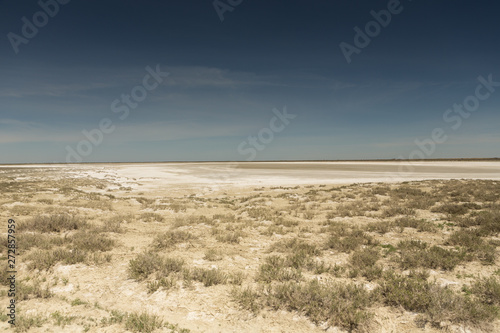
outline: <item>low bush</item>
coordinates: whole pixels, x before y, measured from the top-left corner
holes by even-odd
[[[402,217],[395,220],[394,225],[401,228],[413,228],[420,232],[434,232],[438,229],[435,225],[430,222],[426,221],[422,219],[417,219],[412,217],[404,216],[406,217]]]
[[[375,264],[378,260],[380,255],[378,250],[374,248],[365,248],[367,249],[358,250],[352,253],[349,260],[352,268],[350,275],[352,278],[357,277],[359,273],[370,281],[380,277],[383,271],[382,267]]]
[[[387,208],[382,211],[381,216],[382,217],[384,218],[391,217],[399,215],[404,215],[411,216],[415,215],[416,211],[412,208],[406,207],[400,205],[394,204],[392,204]]]
[[[100,251],[108,251],[112,249],[115,243],[115,241],[111,239],[104,235],[97,232],[79,231],[70,237],[74,249],[82,251],[93,251],[91,252]]]
[[[321,252],[316,245],[308,243],[298,238],[292,238],[294,239],[280,241],[275,243],[270,247],[269,251],[274,251],[284,253],[302,253],[305,255],[314,256],[318,256]]]
[[[163,257],[154,252],[143,252],[145,253],[138,254],[135,259],[130,260],[129,265],[129,274],[131,278],[138,280],[144,280],[154,273],[156,273],[158,278],[167,277],[172,273],[177,273],[182,271],[185,263],[182,259],[175,258]]]
[[[288,219],[285,219],[281,217],[279,217],[273,221],[275,225],[280,226],[287,227],[289,228],[297,226],[300,223],[297,221],[292,220]]]
[[[213,229],[211,234],[215,235],[216,240],[220,242],[233,244],[237,244],[240,242],[241,238],[245,237],[247,235],[241,230],[232,230],[217,229]]]
[[[210,261],[218,261],[223,259],[223,255],[222,251],[214,249],[208,249],[205,253],[204,259]]]
[[[205,287],[221,284],[226,284],[229,280],[229,275],[221,270],[213,268],[214,269],[195,268],[190,271],[190,275],[191,279],[198,281],[203,283]]]
[[[62,214],[60,215],[52,215],[48,216],[40,215],[33,218],[23,223],[20,223],[18,227],[18,231],[36,231],[44,233],[57,232],[73,230],[83,229],[89,226],[86,219],[66,214]]]
[[[482,302],[476,299],[470,298],[463,295],[454,293],[451,289],[440,286],[434,282],[429,282],[421,276],[417,275],[401,276],[388,271],[381,280],[379,290],[382,300],[386,305],[403,307],[406,311],[418,312],[423,314],[423,320],[429,322],[433,325],[439,327],[440,322],[447,321],[458,324],[463,323],[477,325],[484,325],[485,322],[490,322],[496,319],[499,312],[497,307]]]
[[[17,281],[16,288],[16,301],[22,301],[34,298],[38,298],[45,299],[52,297],[52,293],[50,292],[49,285],[42,286],[41,280],[37,279],[33,279],[29,285],[26,281]]]
[[[349,253],[357,249],[361,246],[364,245],[368,246],[377,244],[377,241],[372,237],[368,235],[363,231],[359,229],[355,229],[350,231],[342,232],[343,237],[338,234],[334,233],[328,239],[326,243],[326,247],[332,249],[342,252]]]
[[[350,257],[350,262],[352,266],[356,268],[363,269],[363,268],[375,265],[375,264],[379,258],[379,251],[373,248],[365,248],[367,249],[358,250],[352,253]]]
[[[370,232],[376,232],[380,234],[385,234],[391,231],[394,225],[392,222],[388,221],[380,221],[378,222],[373,222],[369,224],[366,226],[366,230]]]
[[[471,230],[465,229],[454,232],[446,241],[445,244],[463,247],[466,251],[465,256],[466,259],[471,260],[477,259],[486,264],[494,264],[496,257],[496,251],[495,247],[485,242],[480,236],[481,233],[480,230]]]
[[[239,304],[242,309],[248,310],[256,314],[261,310],[262,306],[261,293],[255,291],[248,287],[244,288],[233,288],[231,291],[231,296],[233,300]]]
[[[495,277],[490,277],[488,278],[483,278],[478,280],[474,282],[470,289],[473,294],[477,296],[482,303],[493,305],[500,306],[500,284],[499,280]]]
[[[163,216],[159,214],[151,212],[145,212],[147,213],[143,213],[140,215],[140,219],[144,222],[163,222],[164,220]]]
[[[433,212],[443,213],[453,215],[462,215],[466,214],[469,210],[470,205],[462,204],[457,204],[447,203],[436,207],[431,210]]]
[[[214,224],[214,220],[202,215],[189,215],[191,216],[175,217],[173,225],[173,228],[178,228],[184,226],[202,224],[212,225]]]
[[[15,328],[15,332],[26,332],[30,330],[31,328],[36,327],[42,327],[42,326],[47,320],[47,319],[40,315],[27,315],[23,313],[20,313],[16,318],[15,324],[16,324]]]
[[[433,246],[429,248],[427,243],[419,241],[403,241],[399,243],[398,248],[400,253],[399,262],[402,269],[418,268],[420,267],[436,269],[441,268],[445,270],[451,270],[463,260],[465,256],[465,253],[452,250],[448,250],[437,246]]]
[[[60,262],[64,264],[69,265],[85,262],[87,257],[87,253],[83,251],[76,250],[56,249],[54,250],[37,250],[28,254],[26,259],[29,261],[28,266],[29,269],[33,269],[46,270],[52,267],[57,263]]]
[[[265,259],[265,263],[260,265],[258,274],[256,278],[258,281],[262,281],[268,283],[275,281],[287,281],[291,280],[298,281],[302,278],[302,274],[298,268],[291,268],[292,263],[289,262],[286,258],[279,256],[270,256]]]
[[[163,327],[163,321],[156,315],[152,315],[144,312],[139,314],[137,313],[133,313],[126,316],[125,323],[125,328],[133,332],[140,332],[149,333],[154,331],[159,328]]]
[[[196,238],[192,234],[186,231],[175,230],[173,231],[168,231],[159,235],[154,238],[152,243],[152,247],[158,250],[164,249],[172,247],[177,244],[186,242],[190,240]]]
[[[276,285],[264,296],[267,305],[276,310],[284,308],[290,311],[297,311],[304,314],[315,323],[327,322],[332,326],[338,326],[351,331],[365,325],[372,316],[366,309],[372,304],[373,299],[368,291],[362,287],[354,284],[336,283],[320,283],[316,279],[306,283],[300,284],[288,282]],[[249,296],[254,297],[251,293]]]
[[[44,249],[47,250],[70,242],[70,240],[63,238],[59,236],[39,233],[30,233],[24,232],[17,235],[18,247],[26,251],[30,250],[32,248]]]

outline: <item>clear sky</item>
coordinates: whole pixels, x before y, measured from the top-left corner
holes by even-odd
[[[341,159],[500,157],[500,82],[500,48],[500,5],[497,1],[425,0],[380,1],[272,0],[136,0],[71,0],[2,0],[0,6],[0,163],[29,163],[79,161],[149,161]]]

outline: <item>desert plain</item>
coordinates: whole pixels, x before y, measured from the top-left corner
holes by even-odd
[[[498,256],[500,244],[500,161],[475,161],[361,162],[240,162],[76,164],[72,165],[0,165],[0,211],[2,223],[2,261],[0,330],[28,332],[500,332],[500,266]],[[8,324],[7,307],[10,301],[7,262],[7,225],[9,218],[16,221],[16,327]]]

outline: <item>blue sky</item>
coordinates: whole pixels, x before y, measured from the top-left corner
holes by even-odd
[[[442,118],[445,111],[475,93],[479,75],[500,82],[500,28],[497,17],[500,6],[492,1],[400,1],[398,14],[391,14],[391,21],[347,62],[339,46],[343,41],[354,46],[355,26],[364,30],[367,23],[375,19],[370,13],[388,9],[390,1],[244,0],[224,13],[221,22],[212,0],[154,1],[93,1],[74,0],[58,5],[59,11],[39,27],[36,35],[20,45],[16,54],[8,33],[23,37],[23,16],[32,23],[36,13],[43,10],[37,1],[2,0],[1,5],[0,80],[0,163],[67,162],[68,148],[76,151],[83,140],[88,140],[82,132],[98,129],[101,119],[109,119],[114,127],[113,133],[103,133],[102,142],[91,144],[91,151],[80,161],[160,161],[247,160],[251,154],[242,154],[239,148],[253,149],[248,138],[265,132],[278,109],[297,116],[256,151],[254,160],[407,158],[416,149],[415,140],[428,140],[434,128],[442,128],[448,138],[425,158],[470,157],[500,157],[500,86],[455,130]],[[110,105],[142,84],[148,68],[157,67],[170,74],[122,120]],[[48,4],[56,0],[41,0]]]

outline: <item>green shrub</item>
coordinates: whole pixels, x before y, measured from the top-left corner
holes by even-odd
[[[183,243],[195,238],[190,232],[184,231],[175,230],[173,231],[168,231],[162,234],[156,236],[153,240],[152,244],[153,248],[159,250],[172,247],[179,243]]]
[[[272,221],[275,216],[279,214],[274,210],[270,208],[264,207],[260,207],[256,208],[250,208],[245,211],[247,212],[249,217],[256,219],[258,221],[262,221],[266,220],[268,221]]]
[[[212,249],[208,249],[205,253],[204,259],[210,261],[218,261],[223,259],[223,255],[221,251],[220,250]]]
[[[274,224],[280,226],[288,227],[288,228],[297,226],[299,223],[299,222],[288,219],[285,219],[281,217],[278,217],[278,218],[274,220]]]
[[[181,272],[185,264],[184,260],[177,258],[163,257],[154,252],[145,252],[137,255],[135,259],[130,260],[129,265],[129,273],[132,279],[143,280],[149,277],[151,274],[156,273],[158,278],[167,277],[172,273],[176,273]]]
[[[358,200],[350,202],[344,203],[339,204],[336,208],[336,215],[330,217],[340,216],[341,217],[346,217],[363,216],[369,211],[374,211],[378,210],[378,206],[370,203],[364,200]]]
[[[162,277],[158,280],[149,281],[147,284],[147,288],[149,293],[153,293],[159,289],[161,287],[162,287],[167,290],[171,289],[177,286],[177,278],[174,276],[170,277]]]
[[[393,199],[401,199],[399,200],[411,199],[428,196],[428,193],[427,193],[422,190],[421,189],[410,186],[403,185],[391,190],[390,195]]]
[[[412,208],[404,207],[399,205],[393,204],[388,207],[389,208],[384,209],[381,215],[382,218],[391,217],[399,215],[415,215],[416,211]]]
[[[297,253],[299,252],[305,255],[314,256],[318,256],[321,252],[316,245],[308,243],[298,238],[292,238],[294,239],[280,241],[275,243],[270,247],[269,251],[275,251],[283,253]]]
[[[391,306],[400,306],[409,311],[424,312],[428,309],[431,301],[431,286],[427,281],[427,280],[417,276],[403,276],[397,275],[392,272],[384,273],[383,279],[380,283],[380,290],[384,303]]]
[[[141,214],[140,219],[145,222],[163,222],[164,220],[163,216],[159,214],[150,212],[146,212]]]
[[[78,298],[75,299],[71,302],[71,306],[86,305],[89,303],[87,302],[86,302]]]
[[[176,273],[181,272],[185,264],[184,260],[179,258],[175,258],[167,257],[165,259],[164,257],[159,270],[161,276],[167,276],[171,274],[172,273]]]
[[[28,266],[29,269],[33,269],[46,270],[50,268],[59,262],[69,265],[85,262],[87,256],[86,252],[75,250],[57,249],[55,250],[38,250],[34,252],[29,253],[26,259],[29,261]]]
[[[475,223],[480,226],[480,230],[482,235],[486,236],[487,235],[497,235],[500,231],[500,210],[495,210],[491,211],[480,212],[475,218]]]
[[[290,262],[287,261],[287,259],[280,256],[270,256],[265,259],[265,263],[261,264],[258,271],[257,280],[269,283],[273,281],[287,281],[292,280],[299,281],[302,277],[301,273],[299,269],[290,267]]]
[[[202,224],[212,225],[214,224],[214,220],[202,215],[190,215],[192,216],[175,217],[173,225],[174,228],[178,228],[184,226]]]
[[[228,282],[234,285],[241,285],[246,277],[246,276],[243,272],[237,271],[238,272],[230,273],[228,278]]]
[[[435,225],[430,222],[420,219],[421,220],[411,217],[406,216],[396,219],[394,223],[396,227],[397,226],[401,228],[414,228],[418,230],[420,232],[435,232],[437,229]]]
[[[213,269],[196,268],[189,272],[192,279],[203,283],[206,288],[213,285],[224,284],[228,282],[229,276],[225,273],[217,269],[213,268]]]
[[[145,312],[141,313],[142,314],[134,313],[130,314],[126,316],[125,323],[125,328],[133,332],[139,332],[150,333],[157,329],[161,328],[163,325],[163,321],[156,315],[151,315]]]
[[[355,229],[349,232],[344,232],[345,236],[341,237],[335,234],[329,237],[326,244],[327,248],[330,248],[342,252],[350,253],[358,248],[363,245],[375,245],[378,243],[372,237],[368,235],[360,229]]]
[[[16,298],[17,302],[27,300],[33,298],[37,298],[46,299],[52,297],[52,294],[47,283],[44,287],[41,283],[39,279],[33,279],[31,285],[24,281],[16,281]]]
[[[37,202],[44,203],[42,204],[52,205],[54,204],[54,200],[53,199],[43,198],[42,199],[38,199]]]
[[[428,244],[424,242],[411,240],[412,241],[403,241],[399,243],[398,248],[400,251],[400,255],[399,262],[402,269],[418,268],[420,267],[436,269],[441,268],[445,270],[451,270],[463,260],[465,256],[465,253],[452,250],[448,250],[437,246],[428,247]]]
[[[426,210],[430,208],[435,205],[437,199],[432,196],[426,195],[427,196],[415,197],[410,198],[406,204],[407,207],[411,209],[419,209]]]
[[[251,288],[247,287],[245,288],[233,288],[231,292],[231,296],[233,300],[239,304],[242,309],[248,310],[254,313],[258,313],[262,307],[261,300],[260,301],[261,295],[259,292],[253,291]]]
[[[371,194],[374,195],[380,195],[384,196],[388,194],[390,191],[391,190],[390,187],[386,186],[375,186],[370,189]]]
[[[78,250],[85,251],[93,251],[91,252],[100,251],[108,251],[112,249],[115,243],[114,240],[110,239],[106,236],[95,232],[80,231],[71,236],[72,243],[74,248]]]
[[[466,259],[471,260],[477,259],[486,264],[494,264],[496,257],[496,251],[495,247],[487,243],[480,237],[481,231],[476,229],[477,230],[470,230],[466,229],[464,230],[460,230],[455,232],[446,240],[445,245],[451,245],[460,246],[464,247],[466,251],[465,256]]]
[[[453,215],[462,215],[466,214],[469,210],[469,205],[459,204],[454,204],[448,203],[436,207],[431,210],[433,212],[443,213]]]
[[[288,283],[279,284],[270,289],[266,296],[266,301],[267,305],[276,310],[284,308],[290,311],[298,311],[303,313],[315,323],[326,322],[332,326],[338,326],[351,331],[366,324],[372,315],[365,309],[372,304],[373,300],[371,294],[362,287],[353,284],[337,283],[321,283],[316,280],[313,280],[304,284]]]
[[[58,236],[39,233],[28,233],[24,232],[17,235],[18,247],[26,251],[27,251],[34,247],[41,249],[52,249],[53,247],[60,246],[64,244],[69,242],[69,240],[63,238]]]
[[[500,306],[500,283],[497,278],[493,277],[485,278],[480,279],[473,284],[470,290],[474,294],[478,297],[481,302],[487,304]]]
[[[392,228],[394,224],[392,222],[388,221],[381,221],[377,222],[373,222],[369,224],[366,226],[366,230],[370,232],[376,232],[380,234],[385,234],[391,231]]]
[[[407,311],[419,312],[423,314],[424,321],[428,321],[437,326],[444,321],[449,321],[453,323],[466,323],[476,325],[480,325],[495,320],[499,312],[497,307],[454,293],[451,289],[437,285],[435,282],[430,283],[423,277],[416,275],[403,276],[388,272],[380,283],[379,291],[383,301],[386,305],[403,307]]]
[[[40,315],[36,315],[32,316],[24,314],[21,312],[16,318],[16,324],[15,331],[18,332],[25,332],[29,331],[32,327],[42,327],[42,326],[47,320],[41,316]]]
[[[379,258],[379,250],[372,248],[365,248],[367,249],[358,250],[352,253],[350,257],[350,262],[352,269],[350,272],[350,277],[353,278],[357,277],[359,273],[370,281],[380,277],[383,271],[382,267],[375,264]]]
[[[121,324],[127,316],[128,315],[127,313],[116,310],[111,310],[111,316],[108,318],[102,318],[101,323],[101,324],[106,325]],[[95,303],[95,306],[98,307],[98,305],[99,304]]]
[[[456,251],[444,249],[438,246],[432,246],[429,250],[425,252],[424,260],[427,262],[421,267],[426,267],[435,269],[440,267],[445,270],[451,270],[463,260],[464,254]]]
[[[353,267],[363,269],[363,268],[375,265],[375,264],[379,258],[379,254],[378,250],[371,248],[365,248],[367,249],[358,250],[352,253],[350,257],[350,262]]]
[[[222,223],[233,223],[239,220],[238,219],[234,214],[214,214],[212,218],[213,220],[217,220]],[[210,224],[208,218],[207,220],[203,219],[202,218],[203,223]],[[203,218],[205,218],[204,215]]]
[[[213,233],[215,236],[217,241],[227,243],[233,244],[237,244],[239,243],[241,238],[245,237],[246,234],[242,231],[240,230],[236,230],[232,231],[219,229],[213,229]]]
[[[445,242],[446,245],[462,246],[470,249],[475,248],[478,244],[483,242],[482,238],[480,237],[480,233],[476,230],[459,230],[450,235]]]
[[[322,224],[327,226],[324,231],[329,233],[334,236],[341,237],[347,236],[351,231],[350,227],[347,223],[343,222],[331,221],[327,221]]]
[[[86,220],[80,217],[76,217],[71,215],[65,214],[59,215],[43,216],[39,215],[23,223],[20,223],[18,229],[20,231],[36,231],[44,233],[67,231],[72,230],[76,230],[85,228],[89,225]]]
[[[137,255],[135,259],[130,260],[129,265],[129,273],[130,277],[137,280],[141,280],[145,279],[150,275],[155,272],[159,271],[163,265],[163,258],[156,253],[152,252],[145,252]]]
[[[53,318],[55,326],[60,326],[64,328],[67,325],[73,322],[77,317],[75,316],[69,316],[63,315],[58,311],[55,312],[51,314],[51,316]]]

